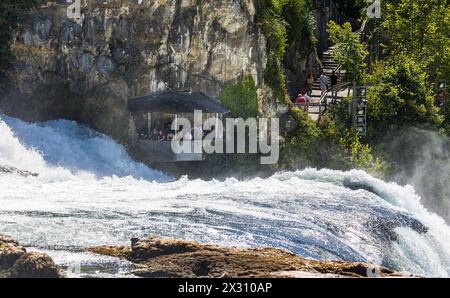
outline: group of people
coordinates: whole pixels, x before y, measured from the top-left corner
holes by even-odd
[[[338,77],[335,71],[333,71],[329,78],[324,72],[320,75],[319,80],[320,88],[323,94],[328,90],[338,84]]]
[[[193,140],[193,135],[191,132],[183,130],[182,126],[178,131],[174,131],[169,129],[163,129],[155,128],[151,131],[150,135],[142,134],[141,133],[141,138],[159,142],[177,140],[182,141],[184,140],[189,141]]]
[[[294,102],[297,104],[299,104],[311,102],[311,96],[315,80],[315,76],[311,73],[307,76],[305,85],[306,87],[306,91],[301,91],[298,95]],[[320,75],[319,79],[319,83],[321,91],[322,96],[328,90],[332,87],[336,86],[338,83],[338,76],[334,70],[329,78],[324,72]],[[307,111],[309,107],[305,106],[305,111]]]
[[[194,126],[191,131],[185,130],[181,125],[178,131],[174,131],[170,129],[166,128],[167,129],[162,129],[154,128],[150,134],[151,135],[143,134],[141,132],[140,138],[145,139],[161,142],[166,141],[186,141],[199,140],[203,140],[208,133],[208,131],[204,131],[202,127]],[[221,139],[220,133],[219,131],[217,138]],[[215,131],[215,126],[213,126],[211,131]],[[222,133],[223,135],[223,130]]]

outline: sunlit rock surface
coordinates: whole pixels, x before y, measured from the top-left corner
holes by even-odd
[[[15,240],[8,236],[0,235],[0,278],[60,278],[60,273],[58,267],[50,257],[46,254],[33,252],[29,253]]]
[[[167,277],[182,278],[217,277],[237,278],[248,277],[271,277],[275,278],[284,277],[298,278],[307,277],[372,277],[376,275],[385,277],[402,275],[384,268],[376,268],[370,264],[345,262],[317,261],[305,259],[283,250],[270,248],[258,249],[235,248],[204,244],[195,242],[155,237],[144,239],[132,239],[131,247],[100,247],[90,248],[91,252],[124,258],[140,265],[138,270],[133,273],[142,277]]]
[[[256,10],[253,1],[196,1],[188,0],[174,1],[164,0],[142,1],[101,1],[87,0],[81,10],[81,19],[67,18],[67,4],[60,1],[49,1],[41,7],[32,11],[16,34],[12,48],[17,59],[12,70],[12,84],[7,92],[0,99],[0,105],[5,113],[31,120],[45,120],[64,117],[82,121],[118,139],[126,138],[130,122],[125,102],[128,98],[166,89],[202,91],[213,97],[218,96],[224,83],[245,76],[251,76],[259,87],[262,83],[266,59],[265,40],[256,23]]]

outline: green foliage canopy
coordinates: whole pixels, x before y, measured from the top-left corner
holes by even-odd
[[[340,63],[347,72],[348,79],[354,82],[361,82],[363,78],[367,66],[365,60],[368,55],[365,44],[360,41],[360,36],[354,33],[351,24],[347,22],[341,26],[332,21],[328,22],[328,31],[330,35],[330,39],[336,47],[333,53],[334,59]]]
[[[225,87],[224,87],[220,96],[221,102],[225,105],[230,109],[230,117],[237,118],[241,118],[245,119],[258,117],[259,113],[257,90],[255,83],[252,77],[248,76],[235,83],[227,83]]]

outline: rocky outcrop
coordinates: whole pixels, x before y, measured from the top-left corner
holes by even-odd
[[[60,278],[60,273],[58,267],[48,255],[41,253],[34,253],[36,252],[27,253],[25,248],[19,245],[17,241],[8,236],[0,235],[0,278]]]
[[[237,1],[233,0],[217,1],[170,0],[131,1],[113,0],[105,1],[87,0],[82,2],[80,18],[69,18],[67,14],[68,4],[64,1],[49,1],[31,12],[16,34],[12,47],[16,60],[13,66],[11,85],[0,96],[0,108],[3,112],[29,120],[45,120],[57,118],[68,118],[87,123],[94,128],[119,140],[125,140],[130,134],[130,116],[127,110],[126,99],[165,89],[202,91],[213,97],[218,96],[225,82],[232,81],[244,76],[251,76],[261,89],[266,58],[264,36],[260,33],[255,20],[256,12],[253,0]]]
[[[34,176],[32,177],[37,177],[38,175],[39,174],[23,170],[20,170],[16,168],[8,166],[1,166],[0,164],[0,174],[4,173],[5,174],[17,174],[25,177]]]
[[[231,248],[188,241],[151,237],[147,239],[133,239],[131,246],[115,247],[106,246],[91,248],[90,252],[122,258],[138,264],[139,269],[133,273],[142,277],[172,277],[177,278],[226,277],[231,278],[260,277],[279,278],[290,277],[294,278],[301,277],[363,277],[379,275],[383,277],[388,276],[400,276],[400,274],[384,268],[380,268],[364,263],[336,262],[325,262],[305,259],[283,250],[270,248],[259,249]]]

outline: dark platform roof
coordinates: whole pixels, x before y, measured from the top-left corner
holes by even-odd
[[[228,109],[201,92],[185,92],[165,91],[161,91],[149,95],[131,99],[128,100],[128,108],[130,112],[136,112],[140,111],[147,112],[183,113],[192,113],[196,110],[201,110],[205,113],[217,113],[224,114],[229,112]]]

